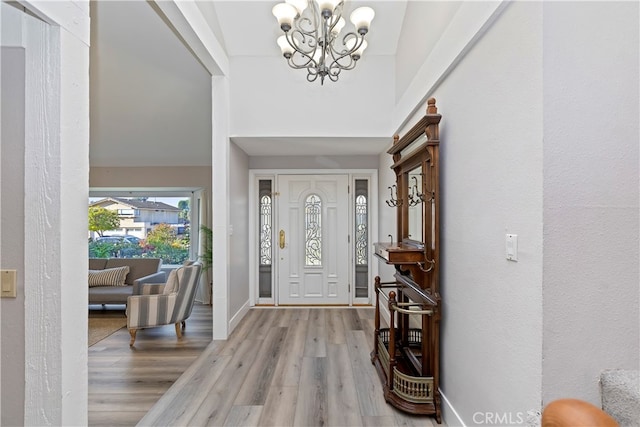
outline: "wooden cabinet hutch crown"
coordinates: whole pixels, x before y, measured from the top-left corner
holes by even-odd
[[[397,209],[397,241],[375,243],[375,255],[382,261],[395,267],[394,281],[382,283],[379,276],[375,280],[376,303],[374,347],[371,357],[383,384],[385,400],[399,409],[414,414],[433,414],[441,424],[441,397],[439,391],[439,328],[441,312],[441,300],[439,292],[439,208],[440,203],[439,180],[439,124],[442,116],[438,113],[434,98],[427,100],[427,112],[403,137],[395,136],[393,145],[387,152],[393,156],[392,168],[396,175],[396,184],[389,187],[391,198],[386,204]],[[382,328],[380,322],[380,303],[387,303],[390,315],[389,328]]]

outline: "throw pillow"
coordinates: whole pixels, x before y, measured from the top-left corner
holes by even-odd
[[[88,275],[88,283],[89,287],[104,286],[125,286],[125,279],[130,270],[129,265],[120,267],[98,270],[89,270]]]
[[[177,276],[178,269],[173,269],[175,270],[171,270],[168,276],[167,281],[164,288],[163,294],[167,295],[168,294],[173,293],[178,291],[179,287],[178,274]]]

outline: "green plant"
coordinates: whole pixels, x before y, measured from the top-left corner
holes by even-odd
[[[165,244],[160,245],[156,246],[147,253],[147,257],[155,257],[163,259],[163,264],[182,264],[188,257],[188,249]]]
[[[120,220],[117,211],[108,209],[101,207],[89,207],[88,213],[89,231],[97,232],[99,236],[103,236],[103,231],[114,230],[120,227]]]
[[[200,257],[203,265],[203,271],[206,271],[212,267],[212,243],[213,233],[212,229],[202,224],[200,228],[201,232],[201,238],[203,242],[203,252]]]
[[[107,258],[115,256],[119,250],[118,245],[111,243],[89,242],[89,257],[94,258]]]
[[[171,226],[165,223],[162,223],[155,226],[148,234],[146,240],[147,243],[154,246],[163,245],[171,245],[176,239],[176,234],[175,230],[171,228]]]

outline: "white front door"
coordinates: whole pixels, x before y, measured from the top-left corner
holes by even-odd
[[[279,175],[277,184],[279,195],[278,219],[279,227],[276,237],[276,246],[278,265],[278,304],[349,304],[349,296],[349,214],[348,175]]]

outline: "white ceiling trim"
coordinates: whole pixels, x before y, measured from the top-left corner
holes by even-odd
[[[229,71],[229,61],[224,49],[214,34],[195,2],[178,1],[174,0],[168,1],[153,1],[158,7],[209,72],[212,75],[228,75]]]

